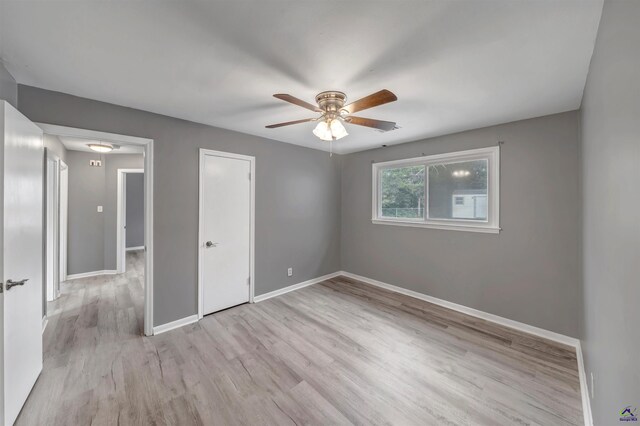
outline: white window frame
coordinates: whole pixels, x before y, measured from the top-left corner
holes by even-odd
[[[499,233],[499,186],[500,180],[499,171],[500,151],[499,146],[441,154],[377,163],[372,164],[372,223],[378,224],[464,231],[488,233]],[[429,191],[428,166],[436,164],[466,162],[475,160],[488,160],[488,217],[486,221],[462,219],[432,219],[428,217],[429,207]],[[388,218],[382,217],[379,202],[381,198],[380,172],[387,168],[403,167],[401,166],[425,166],[425,219],[401,218]]]

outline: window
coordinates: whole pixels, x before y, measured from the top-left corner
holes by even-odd
[[[429,199],[429,218],[446,219],[466,219],[482,221],[487,221],[487,189],[488,181],[487,177],[488,159],[477,160],[455,163],[437,163],[429,166],[429,183],[428,187]],[[453,204],[451,200],[456,200]]]
[[[380,224],[386,224],[497,233],[499,229],[499,147],[487,148],[373,164],[373,213],[372,222]]]
[[[392,167],[381,170],[381,217],[388,218],[406,218],[410,219],[423,218],[425,213],[424,207],[425,195],[425,166],[418,166]]]

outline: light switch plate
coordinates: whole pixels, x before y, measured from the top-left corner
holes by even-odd
[[[103,206],[97,206],[97,212],[102,213],[103,211]]]

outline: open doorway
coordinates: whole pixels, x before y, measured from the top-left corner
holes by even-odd
[[[46,149],[45,186],[45,237],[46,241],[45,248],[44,265],[45,271],[44,278],[44,293],[47,302],[53,301],[58,297],[59,293],[60,276],[59,272],[60,260],[59,232],[60,228],[59,224],[60,218],[60,194],[61,190],[60,179],[60,166],[63,162],[52,150]]]
[[[118,169],[117,174],[117,273],[126,273],[128,263],[136,265],[144,254],[144,169]]]
[[[47,172],[45,177],[47,242],[45,246],[46,300],[43,304],[44,313],[56,307],[54,300],[59,296],[63,299],[76,290],[88,295],[104,292],[121,296],[123,291],[131,292],[127,298],[133,305],[127,312],[135,312],[134,327],[148,335],[153,335],[152,277],[153,253],[152,215],[153,211],[152,183],[153,175],[153,141],[148,139],[45,124],[39,124],[45,134]]]
[[[44,188],[45,228],[45,240],[43,294],[48,302],[55,300],[60,295],[60,283],[66,280],[67,228],[68,176],[68,168],[65,162],[60,158],[55,149],[47,149],[45,156],[45,183]],[[43,319],[46,319],[46,305],[43,305]],[[46,138],[52,138],[48,134]]]

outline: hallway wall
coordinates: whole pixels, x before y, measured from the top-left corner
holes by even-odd
[[[17,109],[18,87],[16,82],[12,75],[8,71],[0,60],[0,99],[4,99]]]
[[[143,168],[143,156],[139,154],[117,154],[101,155],[77,151],[67,151],[67,162],[69,169],[68,245],[68,275],[116,269],[117,174],[117,168]],[[88,162],[93,159],[103,159],[102,167],[91,167]],[[97,212],[97,206],[103,206],[103,213]]]
[[[56,156],[62,161],[66,163],[66,159],[68,151],[58,136],[48,134],[44,132],[43,139],[45,148]]]

